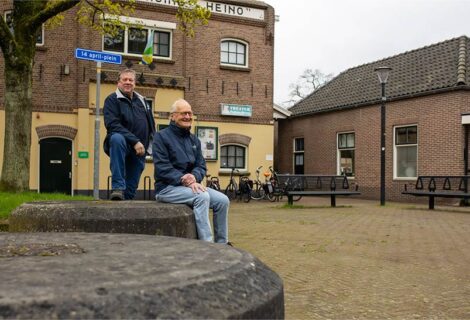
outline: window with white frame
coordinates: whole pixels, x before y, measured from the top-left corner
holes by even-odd
[[[171,48],[172,34],[171,30],[159,30],[149,27],[145,27],[140,28],[126,27],[121,28],[115,36],[106,33],[103,37],[103,50],[122,53],[124,54],[140,56],[144,52],[148,39],[150,31],[153,31],[153,56],[160,58],[171,58]]]
[[[245,169],[246,167],[246,147],[238,145],[225,145],[221,147],[220,165],[222,169],[232,169],[230,168]]]
[[[338,160],[337,171],[339,175],[354,176],[355,174],[355,132],[348,132],[346,133],[338,133],[337,147],[338,153]]]
[[[395,127],[394,144],[394,178],[416,178],[417,176],[418,143],[417,138],[417,128],[416,124],[411,126],[407,126]]]
[[[230,39],[222,39],[220,47],[221,53],[220,64],[225,65],[243,67],[248,67],[248,44],[240,40]]]
[[[12,34],[14,33],[13,26],[13,11],[9,10],[8,10],[4,12],[4,18],[6,23]],[[36,36],[36,46],[40,46],[44,45],[44,25],[41,25],[41,28],[37,31]]]
[[[295,138],[294,141],[293,159],[294,165],[294,174],[304,174],[304,138]]]

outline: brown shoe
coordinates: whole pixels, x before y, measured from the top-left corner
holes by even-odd
[[[116,201],[120,201],[124,200],[123,190],[113,190],[110,196],[110,200]]]

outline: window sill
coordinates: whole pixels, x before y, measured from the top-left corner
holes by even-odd
[[[175,60],[170,59],[154,58],[153,62],[156,63],[173,64],[175,64]],[[142,58],[140,57],[127,55],[123,54],[123,59],[129,60],[132,61],[141,61]]]
[[[244,169],[239,169],[239,172],[234,172],[233,176],[248,176],[251,174],[248,170]],[[231,172],[231,170],[229,169],[227,170],[223,169],[219,169],[219,176],[230,176]]]
[[[244,72],[251,72],[251,68],[248,67],[236,66],[220,65],[220,69],[223,70],[237,71]]]

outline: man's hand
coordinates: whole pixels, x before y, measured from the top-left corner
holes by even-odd
[[[197,182],[195,176],[189,172],[181,177],[181,182],[183,186],[190,186],[192,184]]]
[[[190,185],[190,186],[193,192],[193,193],[197,194],[203,192],[205,192],[207,190],[206,187],[199,183],[195,182]]]
[[[141,156],[145,155],[145,150],[144,146],[141,142],[137,142],[134,146],[135,152],[136,150],[136,155]]]

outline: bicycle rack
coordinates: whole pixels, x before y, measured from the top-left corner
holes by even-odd
[[[151,199],[151,177],[149,176],[145,176],[144,179],[144,200],[149,200]],[[148,199],[147,199],[146,195],[148,194]],[[148,185],[148,189],[147,191],[147,187]]]
[[[107,199],[111,198],[110,197],[110,187],[112,176],[110,176],[112,175],[108,176],[107,181]]]

